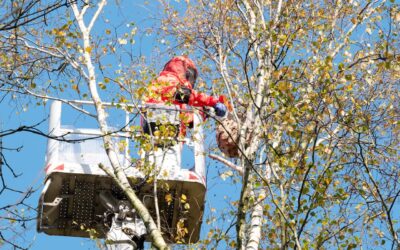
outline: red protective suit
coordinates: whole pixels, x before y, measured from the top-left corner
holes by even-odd
[[[189,100],[188,105],[201,107],[206,106],[213,106],[219,102],[219,98],[216,98],[193,90],[192,84],[186,79],[186,73],[189,67],[195,70],[197,75],[197,70],[193,62],[188,58],[183,56],[179,56],[173,58],[165,65],[163,70],[158,77],[155,82],[153,82],[149,88],[149,94],[145,101],[148,103],[170,103],[174,104],[179,105],[184,109],[185,105],[175,100],[174,97],[177,90],[181,87],[185,87],[191,90],[191,92]]]
[[[185,109],[187,104],[192,106],[201,107],[207,106],[214,107],[218,102],[222,102],[222,97],[218,98],[210,96],[200,92],[194,91],[191,83],[187,78],[188,69],[194,70],[197,77],[197,70],[192,60],[184,56],[173,57],[169,62],[167,62],[159,76],[149,87],[149,92],[145,99],[145,103],[162,103],[179,105],[181,109]],[[175,99],[176,94],[182,87],[190,90],[190,94],[186,103],[183,103]],[[185,125],[190,124],[193,120],[193,115],[187,114],[183,118],[181,129],[181,134],[185,135]]]

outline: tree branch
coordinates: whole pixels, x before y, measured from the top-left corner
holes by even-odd
[[[236,171],[242,176],[243,176],[243,169],[240,167],[229,161],[222,157],[218,155],[212,154],[207,155],[211,158],[220,162],[226,166]]]

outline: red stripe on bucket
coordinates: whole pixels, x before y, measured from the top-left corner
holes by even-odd
[[[53,170],[55,171],[56,170],[60,170],[60,171],[64,170],[64,164],[62,164],[58,166]]]
[[[48,164],[45,168],[44,171],[47,173],[48,170],[51,165],[52,164]]]
[[[199,178],[195,175],[193,173],[189,173],[189,179],[192,180],[199,180]]]

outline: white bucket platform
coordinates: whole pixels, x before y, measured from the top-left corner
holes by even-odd
[[[77,128],[61,125],[62,103],[58,101],[54,101],[51,106],[49,126],[49,134],[53,139],[48,140],[45,168],[45,184],[39,200],[37,230],[52,235],[105,238],[109,229],[107,218],[108,211],[100,194],[110,195],[113,199],[121,201],[126,200],[125,195],[113,182],[99,166],[100,162],[107,167],[111,167],[103,145],[103,141],[99,129]],[[204,137],[200,114],[194,111],[194,126],[190,138],[185,138],[184,143],[177,141],[166,150],[156,150],[141,154],[141,160],[153,163],[159,171],[157,178],[157,196],[163,234],[166,241],[172,243],[196,243],[199,238],[204,208],[206,185],[204,146]],[[123,152],[119,152],[118,157],[120,163],[137,194],[155,218],[154,181],[149,180],[144,173],[135,167],[130,158],[129,145],[136,142],[132,140],[133,132],[122,130],[113,134],[116,142],[124,140],[127,147]],[[170,120],[174,113],[178,119],[181,111],[175,106],[153,105],[143,106],[137,110],[158,110]],[[181,165],[183,147],[191,148],[192,155],[184,155],[194,159],[194,166],[190,169],[183,169]],[[183,222],[187,231],[181,239],[178,233]],[[84,101],[70,101],[76,105],[93,105],[92,103]],[[126,112],[126,123],[135,122],[129,119],[133,112]],[[103,106],[114,106],[108,102]],[[179,119],[175,121],[178,125]]]

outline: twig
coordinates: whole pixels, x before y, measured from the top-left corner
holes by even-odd
[[[209,157],[222,163],[226,166],[236,171],[242,176],[243,176],[243,169],[240,167],[231,162],[224,158],[218,155],[214,154],[208,154]]]

